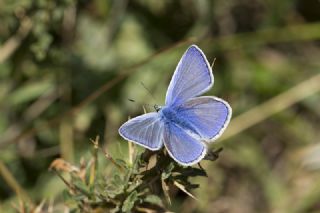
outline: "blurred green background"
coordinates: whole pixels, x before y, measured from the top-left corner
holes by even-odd
[[[61,191],[66,187],[59,178],[47,169],[54,158],[61,157],[78,165],[81,157],[89,156],[92,146],[89,139],[100,135],[102,143],[113,156],[127,160],[127,142],[118,136],[118,127],[128,118],[143,113],[141,103],[155,104],[146,90],[141,86],[140,81],[148,87],[160,105],[164,103],[165,92],[176,65],[186,48],[193,42],[201,47],[210,62],[216,58],[214,68],[215,86],[207,93],[227,100],[233,108],[233,118],[223,137],[213,147],[225,147],[217,162],[203,162],[210,177],[193,180],[201,184],[199,189],[193,192],[199,201],[195,201],[181,192],[174,194],[173,212],[320,212],[320,95],[320,0],[231,0],[227,1],[219,0],[113,0],[61,0],[57,1],[35,0],[2,0],[0,6],[0,212],[9,212],[9,208],[18,203],[17,193],[38,204],[43,200],[53,204],[55,213],[64,209]],[[138,103],[132,103],[127,99],[134,99]],[[102,157],[100,161],[107,161]]]

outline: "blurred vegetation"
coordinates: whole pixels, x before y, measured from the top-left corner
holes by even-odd
[[[169,190],[173,205],[165,205],[170,211],[181,212],[320,212],[320,147],[319,143],[320,115],[320,2],[316,0],[284,0],[280,1],[244,0],[233,1],[211,0],[179,0],[175,1],[137,0],[94,0],[90,1],[62,0],[56,1],[34,0],[5,0],[0,3],[0,212],[13,212],[25,204],[55,212],[62,212],[70,207],[65,201],[64,192],[66,186],[56,174],[48,169],[53,159],[60,158],[78,166],[92,158],[92,144],[90,138],[101,137],[101,146],[114,157],[129,163],[128,142],[118,137],[118,127],[130,117],[143,113],[141,103],[155,104],[140,83],[144,83],[156,98],[158,104],[163,104],[166,90],[175,67],[186,48],[193,43],[199,45],[210,60],[216,59],[214,69],[215,85],[208,94],[224,98],[231,104],[234,114],[229,127],[223,136],[214,146],[225,148],[216,162],[202,162],[208,177],[193,178],[193,182],[199,184],[199,188],[192,192],[198,200],[191,198],[181,190]],[[114,164],[102,155],[98,155],[99,173],[105,177],[114,173]],[[128,98],[136,100],[138,104],[131,103]]]
[[[107,159],[114,164],[115,170],[106,176],[102,175],[98,165],[99,138],[93,141],[94,145],[92,158],[87,162],[82,159],[80,167],[71,164],[60,158],[54,160],[50,166],[50,170],[55,171],[68,188],[64,193],[65,202],[68,206],[71,212],[167,212],[165,203],[170,206],[171,202],[170,190],[174,188],[181,190],[194,199],[197,199],[188,191],[199,187],[199,184],[195,184],[190,181],[191,177],[202,177],[207,175],[204,169],[200,166],[196,168],[190,166],[186,167],[180,165],[174,161],[164,149],[154,152],[147,150],[136,149],[132,143],[129,143],[129,160],[126,162],[121,159],[112,158],[105,150],[104,153]],[[213,161],[218,159],[221,149],[216,150],[210,150],[208,154],[204,159]],[[60,172],[67,172],[70,176],[69,180],[65,179]]]

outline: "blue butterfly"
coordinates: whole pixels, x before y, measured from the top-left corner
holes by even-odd
[[[211,68],[204,54],[196,45],[192,45],[185,52],[177,66],[172,78],[166,94],[165,106],[161,107],[155,106],[156,112],[147,113],[132,119],[123,124],[119,129],[119,134],[125,139],[138,144],[150,150],[159,150],[164,145],[172,158],[180,164],[186,166],[196,164],[206,155],[207,149],[206,143],[212,142],[220,136],[226,128],[231,118],[232,110],[229,104],[225,101],[219,98],[210,96],[205,96],[197,97],[210,89],[213,85],[214,80]]]

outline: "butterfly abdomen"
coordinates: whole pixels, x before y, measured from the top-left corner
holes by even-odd
[[[198,132],[188,120],[180,116],[178,116],[176,109],[169,107],[162,107],[160,111],[160,115],[163,120],[165,124],[170,124],[170,125],[174,124],[179,127],[186,130],[191,131],[192,133],[197,135],[200,136],[200,135]]]

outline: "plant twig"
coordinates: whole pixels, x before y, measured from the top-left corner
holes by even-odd
[[[31,30],[32,28],[32,24],[31,20],[27,17],[24,17],[21,21],[20,27],[18,29],[15,35],[14,35],[8,39],[0,49],[0,64],[6,61],[15,51],[21,44],[23,40],[24,40]]]
[[[95,141],[91,139],[90,140],[94,145],[95,148],[99,148],[104,154],[105,157],[112,163],[122,172],[124,172],[124,168],[114,160],[110,154],[105,150],[100,147],[99,146],[97,142],[97,138]]]
[[[98,134],[95,139],[96,140],[91,140],[94,145],[92,160],[92,164],[90,168],[89,185],[89,186],[93,185],[96,178],[97,167],[98,163],[98,156],[99,142],[99,138],[100,138]]]

